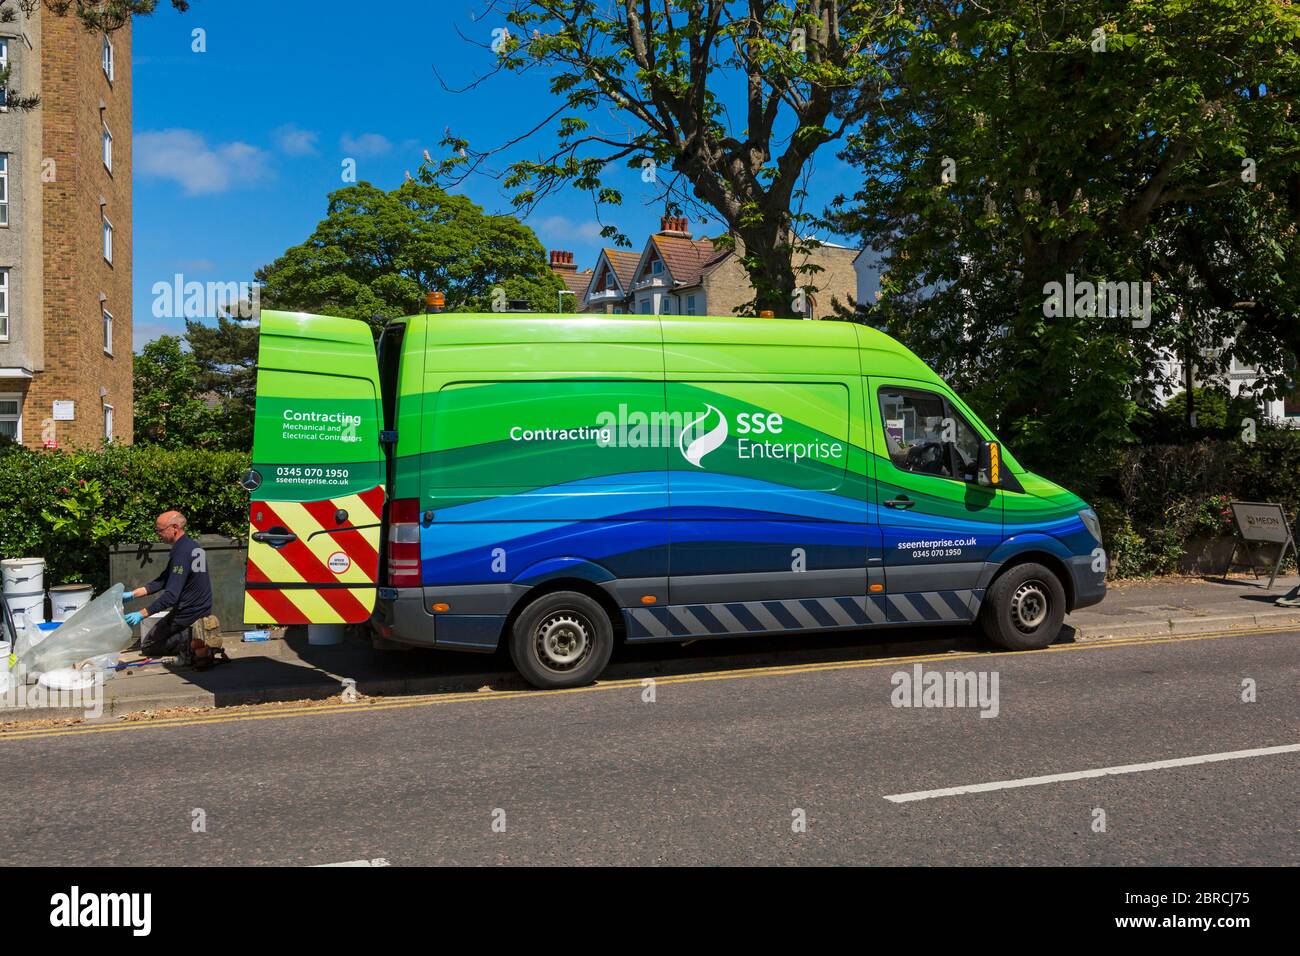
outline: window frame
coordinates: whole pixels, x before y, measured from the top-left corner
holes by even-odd
[[[8,401],[13,400],[18,407],[14,416],[0,411],[0,421],[15,421],[15,442],[22,443],[23,401],[24,395],[20,393],[0,392],[0,401]]]
[[[901,473],[957,482],[965,486],[985,487],[979,484],[978,477],[979,460],[977,452],[975,466],[977,475],[970,480],[959,476],[960,471],[954,453],[956,442],[945,443],[944,453],[949,474],[939,474],[913,470],[898,464],[889,452],[887,425],[888,418],[881,394],[886,390],[906,396],[916,396],[940,399],[946,417],[962,422],[980,442],[989,440],[954,403],[952,397],[941,391],[935,391],[921,386],[891,384],[886,382],[876,386],[876,404],[879,415],[880,437],[884,443],[885,455],[891,466]]]
[[[110,128],[106,120],[102,120],[101,158],[105,168],[111,175],[113,172],[113,146],[114,138]]]
[[[7,152],[0,152],[0,227],[9,227],[9,219],[10,193],[9,188],[9,161],[11,154]]]
[[[114,320],[113,314],[106,307],[101,305],[101,311],[103,322],[103,333],[104,353],[110,356],[113,356],[113,342]]]
[[[107,443],[113,443],[114,411],[114,406],[105,402],[102,406],[103,411],[104,429],[104,441]]]
[[[103,245],[102,252],[105,260],[110,266],[114,263],[113,252],[114,227],[112,223],[105,212],[101,212],[102,224],[102,235]]]
[[[101,67],[108,81],[112,84],[115,80],[115,51],[110,37],[105,33],[102,38],[101,63]]]
[[[0,267],[0,342],[8,342],[10,338],[10,304],[11,294],[10,279],[11,267]]]

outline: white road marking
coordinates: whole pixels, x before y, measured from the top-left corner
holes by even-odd
[[[365,859],[326,864],[319,864],[313,868],[344,867],[386,867],[390,865],[389,860],[382,858],[377,858],[373,859]]]
[[[1022,778],[932,790],[887,795],[883,798],[897,804],[935,798],[993,791],[1116,775],[1280,754],[1300,752],[1300,744],[1278,746],[1203,755],[1032,777]]]

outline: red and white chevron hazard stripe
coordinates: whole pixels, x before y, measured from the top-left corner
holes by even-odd
[[[249,624],[305,624],[362,623],[370,617],[376,596],[384,489],[378,486],[360,494],[312,502],[251,502],[250,507],[250,540],[245,596],[244,621]],[[280,548],[252,540],[252,533],[285,527],[297,537]],[[341,510],[348,516],[341,525],[336,519]]]

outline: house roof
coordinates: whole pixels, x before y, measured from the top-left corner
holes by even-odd
[[[677,286],[688,287],[701,284],[702,277],[730,254],[730,250],[716,245],[712,240],[697,240],[679,236],[656,234],[651,239],[638,262],[646,257],[650,244],[654,245]]]
[[[604,248],[601,253],[608,261],[621,287],[625,291],[629,291],[640,256],[638,252],[613,248]]]
[[[555,269],[554,274],[558,276],[569,291],[573,292],[580,297],[584,297],[594,275],[593,270],[589,269],[584,271]]]

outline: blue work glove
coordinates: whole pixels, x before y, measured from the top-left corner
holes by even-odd
[[[139,611],[127,613],[125,616],[125,621],[129,627],[133,628],[139,625],[143,619],[143,614]]]
[[[128,603],[134,599],[133,592],[127,591],[122,594],[122,602],[124,605]]]

